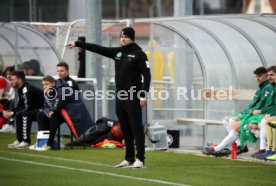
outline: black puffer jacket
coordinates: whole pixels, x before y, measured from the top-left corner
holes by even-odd
[[[50,111],[56,112],[60,112],[61,108],[65,108],[69,115],[79,136],[84,133],[87,129],[91,127],[94,123],[80,96],[75,96],[75,93],[79,94],[78,93],[78,92],[73,90],[68,84],[65,80],[60,79],[56,81],[56,87],[55,85],[56,94],[53,100],[52,96],[50,99],[47,96],[45,99],[44,109],[43,110],[46,115],[48,115]],[[69,93],[72,92],[71,96]],[[74,99],[77,97],[79,99]]]

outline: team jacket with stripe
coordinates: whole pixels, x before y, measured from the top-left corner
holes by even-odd
[[[266,90],[262,100],[259,102],[255,108],[257,110],[261,109],[262,114],[266,114],[275,115],[275,111],[276,97],[276,84],[274,83],[270,83],[269,85],[269,89]]]
[[[256,91],[253,99],[249,105],[247,109],[246,109],[241,113],[245,114],[251,112],[251,110],[256,110],[255,107],[257,107],[259,102],[261,102],[265,95],[266,91],[270,90],[270,85],[269,81],[267,81],[263,82],[260,86],[259,84],[259,89]]]
[[[137,91],[142,90],[148,92],[149,90],[151,77],[149,65],[148,60],[145,54],[139,46],[135,43],[133,43],[123,47],[104,47],[94,44],[87,43],[76,41],[75,44],[78,47],[97,53],[106,57],[112,58],[115,62],[115,81],[117,90],[128,90],[135,85]],[[141,75],[143,75],[143,84],[142,79]]]
[[[18,90],[17,92],[18,96],[18,100],[16,108],[13,110],[14,114],[15,115],[16,115],[29,110],[42,108],[43,107],[44,99],[44,95],[42,90],[35,87],[27,83],[24,83]]]

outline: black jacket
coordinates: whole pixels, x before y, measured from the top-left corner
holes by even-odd
[[[76,41],[75,45],[82,48],[99,54],[113,59],[115,62],[115,81],[117,90],[129,90],[131,86],[135,86],[137,91],[142,90],[148,92],[149,90],[151,77],[149,65],[148,60],[145,54],[139,46],[135,43],[133,43],[123,47],[104,47],[94,44],[87,43]],[[143,75],[144,79],[142,84],[142,79],[141,75]]]
[[[73,88],[73,90],[79,90],[79,87],[76,81],[74,80],[69,76],[68,76],[65,78],[64,79],[68,84],[69,86]]]
[[[29,110],[42,108],[43,106],[44,99],[44,95],[42,90],[31,85],[27,83],[25,83],[17,90],[18,96],[18,100],[16,108],[13,110],[14,114],[15,115],[16,115]]]
[[[64,93],[69,94],[69,89],[73,89],[73,87],[70,87],[66,81],[61,79],[57,79],[55,88],[56,92],[56,96],[53,99],[45,97],[45,102],[44,106],[43,111],[46,115],[49,115],[50,111],[56,112],[60,112],[61,108],[65,108],[69,115],[71,119],[78,134],[79,135],[83,134],[87,129],[91,127],[94,123],[87,110],[81,98],[75,99],[75,95],[74,94],[66,96],[62,94]]]

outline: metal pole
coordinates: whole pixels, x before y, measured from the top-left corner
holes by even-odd
[[[148,98],[148,102],[146,106],[147,107],[146,112],[147,112],[145,117],[147,117],[146,120],[149,124],[152,124],[153,120],[153,110],[151,96],[149,93]],[[149,50],[151,55],[150,54],[150,59],[147,60],[151,60],[149,61],[152,62],[153,60],[153,52],[154,48],[153,50],[154,34],[154,24],[152,21],[150,24],[150,44],[151,42]],[[154,66],[150,62],[151,69],[151,71],[155,70],[151,68]]]
[[[101,36],[102,28],[102,1],[100,0],[86,0],[86,40],[88,43],[92,43],[101,45],[101,40],[102,34]],[[96,88],[99,90],[102,90],[102,65],[101,58],[102,57],[97,54],[89,52],[86,52],[86,77],[91,78],[96,78],[98,83]],[[98,116],[95,117],[97,117],[102,115],[102,105],[99,101],[98,106],[99,107],[94,109],[98,110]]]
[[[19,69],[18,68],[18,53],[19,55],[18,48],[18,28],[16,24],[15,26],[15,51],[16,49],[15,56],[15,62],[14,60],[15,70]]]
[[[243,14],[246,13],[246,0],[243,0],[242,5],[242,12]]]
[[[10,3],[10,17],[9,21],[13,21],[14,19],[14,0],[11,0]]]
[[[159,0],[155,1],[157,9],[157,15],[158,17],[162,17],[162,13],[163,15],[162,10],[162,0]]]
[[[120,1],[119,0],[115,0],[115,17],[117,21],[120,17]]]
[[[255,0],[254,11],[254,13],[260,13],[261,8],[260,1],[261,0]]]
[[[175,16],[179,17],[177,16],[193,15],[193,0],[174,0],[174,16]]]
[[[205,14],[204,7],[205,0],[200,0],[200,15],[204,15]]]
[[[37,1],[36,0],[32,0],[34,1],[33,4],[33,12],[32,10],[33,14],[33,21],[36,22],[37,20]]]
[[[29,21],[32,22],[32,0],[29,0]]]

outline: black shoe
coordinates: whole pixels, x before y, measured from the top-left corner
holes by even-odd
[[[200,152],[204,153],[202,154],[209,155],[214,155],[214,149],[212,148],[206,148]]]
[[[250,157],[256,158],[258,156],[264,153],[266,151],[264,150],[258,150],[258,151],[252,154],[250,154]]]
[[[244,149],[240,149],[240,146],[239,146],[237,151],[237,155],[248,152],[249,151],[247,145],[246,145],[242,148]]]
[[[226,148],[218,152],[215,152],[214,155],[216,157],[220,157],[229,156],[230,153],[231,155],[231,151],[228,149]]]

